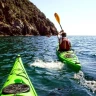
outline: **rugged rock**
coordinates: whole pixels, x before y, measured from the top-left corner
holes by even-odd
[[[57,30],[52,22],[47,18],[46,17],[33,3],[28,0],[0,0],[0,35],[5,36],[10,36],[25,35],[43,35],[41,36],[50,35],[55,35],[57,34]]]

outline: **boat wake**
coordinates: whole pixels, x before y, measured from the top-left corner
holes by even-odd
[[[88,80],[87,81],[84,77],[84,73],[81,71],[77,72],[79,73],[74,74],[74,79],[77,79],[78,81],[78,83],[81,83],[79,84],[90,90],[94,93],[96,92],[96,81],[92,80],[94,81]]]
[[[64,67],[64,63],[63,65],[62,63],[57,61],[45,62],[41,60],[37,59],[39,60],[34,60],[36,61],[31,64],[30,65],[30,66],[34,66],[37,67],[50,69],[59,70],[63,68]]]

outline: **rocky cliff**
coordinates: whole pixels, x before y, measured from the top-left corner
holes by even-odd
[[[26,35],[43,35],[41,36],[50,35],[55,35],[57,34],[57,30],[52,22],[47,18],[46,17],[33,3],[28,0],[0,0],[0,35],[5,36],[11,36]]]

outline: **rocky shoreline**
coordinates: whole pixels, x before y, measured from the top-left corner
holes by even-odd
[[[28,0],[0,0],[0,36],[29,36],[36,35],[34,36],[39,35],[44,36],[49,35],[47,36],[51,35],[55,35],[57,34],[57,30],[53,23],[47,18],[46,18],[45,14],[40,11],[33,3]]]

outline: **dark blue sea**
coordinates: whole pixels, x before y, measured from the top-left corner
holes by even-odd
[[[76,54],[77,55],[82,67],[80,71],[77,73],[73,71],[64,64],[59,61],[57,56],[56,53],[56,48],[58,44],[58,41],[57,36],[45,37],[47,36],[29,36],[25,37],[21,36],[19,37],[15,36],[17,37],[0,37],[0,89],[1,89],[9,74],[12,68],[15,61],[17,55],[19,54],[21,55],[24,66],[29,76],[36,91],[38,95],[39,96],[96,96],[96,36],[68,36],[69,40],[70,40],[72,45],[72,49],[74,49]]]

